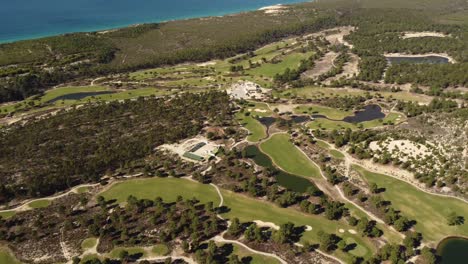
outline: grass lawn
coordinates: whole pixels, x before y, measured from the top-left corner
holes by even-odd
[[[266,141],[260,144],[260,149],[265,153],[271,157],[275,164],[285,171],[289,173],[294,174],[299,176],[310,177],[320,177],[320,173],[318,168],[299,150],[289,141],[290,137],[288,134],[275,134]]]
[[[11,217],[15,215],[17,213],[14,211],[3,211],[5,212],[0,212],[0,217],[4,219],[10,218]]]
[[[16,259],[7,249],[1,248],[0,249],[0,264],[20,264],[21,262]]]
[[[156,256],[165,256],[169,254],[170,252],[170,250],[167,245],[163,244],[158,244],[154,246],[153,246],[150,252]]]
[[[317,114],[324,115],[331,119],[342,119],[347,116],[352,115],[353,115],[353,111],[345,111],[338,109],[324,106],[316,105],[305,105],[303,106],[299,106],[293,110],[297,114]]]
[[[80,194],[84,193],[89,192],[89,187],[81,187],[79,188],[75,191],[79,194]]]
[[[28,203],[28,206],[31,208],[35,209],[42,208],[46,207],[50,205],[51,201],[46,199],[41,199],[43,200],[38,200]]]
[[[251,142],[256,142],[267,137],[266,127],[259,122],[259,121],[254,118],[256,116],[264,117],[265,116],[270,116],[272,113],[267,104],[263,103],[252,102],[248,102],[248,104],[244,105],[243,110],[244,108],[244,113],[238,112],[236,115],[236,117],[242,126],[244,126],[251,134],[246,139]],[[246,116],[245,113],[250,111],[250,115]]]
[[[125,250],[126,251],[128,252],[130,256],[133,255],[137,254],[141,256],[139,257],[145,257],[147,256],[147,252],[142,248],[138,247],[116,247],[118,248],[114,248],[108,255],[110,257],[114,259],[119,259],[119,256],[121,252]]]
[[[281,92],[273,92],[273,95],[277,97],[284,98],[298,97],[303,98],[321,98],[339,96],[341,97],[346,96],[355,96],[357,95],[366,96],[366,94],[370,94],[372,96],[380,95],[382,97],[388,99],[394,99],[406,101],[412,101],[424,103],[429,103],[432,99],[432,97],[425,95],[413,93],[405,91],[395,92],[389,92],[381,91],[377,92],[373,91],[366,91],[358,89],[346,88],[328,88],[316,87],[310,86],[312,87],[296,88],[291,89]]]
[[[375,182],[378,186],[387,189],[382,194],[384,198],[389,200],[394,208],[401,211],[401,213],[411,219],[416,220],[415,230],[422,233],[426,241],[436,242],[447,236],[455,236],[459,235],[468,236],[468,225],[466,224],[459,226],[449,226],[446,222],[446,217],[452,212],[464,217],[466,222],[468,219],[468,204],[453,198],[443,197],[433,195],[426,193],[403,181],[384,175],[370,172],[360,167],[356,166],[354,168],[369,182]]]
[[[144,179],[138,179],[121,182],[114,185],[109,189],[101,194],[107,200],[116,199],[118,203],[126,202],[129,195],[133,195],[141,199],[150,199],[152,200],[159,196],[166,202],[174,202],[179,194],[180,195],[187,199],[195,197],[203,203],[210,201],[214,201],[214,204],[219,204],[219,196],[214,188],[194,182],[186,180],[184,180],[183,189],[180,185],[182,180],[175,178],[148,178]]]
[[[328,233],[334,233],[345,239],[352,238],[356,240],[358,245],[362,246],[361,252],[350,251],[351,254],[359,254],[359,256],[370,256],[375,248],[369,241],[363,238],[359,234],[354,235],[347,232],[342,234],[337,231],[341,228],[347,230],[352,228],[344,221],[330,221],[321,216],[306,214],[300,212],[295,209],[289,208],[281,208],[268,202],[258,200],[228,191],[222,190],[225,204],[232,210],[222,216],[230,218],[238,217],[242,222],[260,220],[274,223],[278,225],[288,222],[292,222],[297,226],[303,226],[308,225],[312,227],[312,231],[308,231],[304,232],[301,241],[309,241],[312,243],[318,243],[317,231],[322,230]],[[349,255],[336,250],[335,255],[343,259],[348,259]]]
[[[238,259],[244,260],[245,258],[246,262],[242,261],[243,263],[256,264],[280,264],[280,263],[277,259],[270,257],[254,253],[249,251],[243,247],[235,244],[231,244],[227,243],[227,245],[232,245],[232,253],[230,254],[235,254],[240,258]],[[225,243],[217,243],[218,246],[221,246],[226,245]]]
[[[305,232],[301,241],[309,241],[313,243],[317,243],[317,231],[322,230],[330,233],[334,233],[346,239],[353,238],[358,244],[364,248],[366,253],[362,254],[364,250],[360,249],[360,252],[351,251],[351,254],[359,254],[367,257],[371,255],[375,248],[369,240],[362,238],[359,234],[355,235],[348,233],[341,234],[337,231],[341,228],[346,229],[353,229],[344,220],[338,221],[330,221],[321,216],[305,214],[291,208],[281,208],[269,202],[262,201],[229,191],[221,190],[224,198],[224,204],[231,210],[222,216],[229,218],[237,217],[242,221],[247,221],[260,220],[268,222],[272,222],[278,225],[290,221],[299,226],[310,225],[314,230]],[[202,200],[201,202],[212,201],[216,204],[220,201],[215,189],[211,186],[193,182],[186,179],[168,178],[150,178],[148,179],[135,179],[126,181],[113,186],[102,194],[107,199],[117,198],[120,202],[125,200],[130,194],[140,198],[148,198],[152,199],[159,195],[166,201],[174,201],[177,196],[181,195],[186,198],[190,198],[194,196]],[[345,260],[349,259],[350,255],[336,250],[335,255]]]
[[[240,112],[236,114],[237,121],[238,120],[239,121],[241,125],[245,127],[250,133],[250,134],[247,138],[248,141],[253,142],[257,142],[262,139],[267,137],[266,128],[257,120],[250,115],[249,116],[245,116],[245,114]]]
[[[329,151],[331,155],[335,158],[340,159],[344,159],[345,156],[339,151],[333,149]]]
[[[275,64],[269,63],[263,64],[259,67],[247,70],[246,72],[252,75],[260,76],[273,77],[277,74],[282,73],[287,68],[294,69],[298,68],[301,60],[309,58],[314,52],[308,52],[306,53],[292,53],[287,55],[283,57],[281,62]]]
[[[397,113],[391,112],[386,117],[382,119],[378,119],[370,121],[367,121],[355,124],[356,123],[349,123],[342,121],[338,121],[330,120],[322,118],[317,118],[313,121],[309,122],[308,125],[311,129],[329,130],[333,130],[335,129],[340,130],[349,128],[353,130],[360,128],[369,128],[386,125],[392,123],[394,124],[399,123],[404,120],[403,116]]]
[[[81,247],[84,251],[85,250],[95,247],[97,243],[97,239],[95,238],[88,238],[82,241],[84,242],[81,243]]]

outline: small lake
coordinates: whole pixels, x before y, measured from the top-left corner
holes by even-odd
[[[452,237],[445,239],[439,244],[437,248],[437,252],[442,258],[441,264],[460,264],[467,263],[468,255],[468,239],[456,237]]]
[[[64,94],[66,95],[59,96],[48,101],[46,102],[49,103],[53,103],[57,101],[64,100],[80,100],[87,97],[91,96],[95,96],[99,95],[115,93],[114,91],[100,91],[98,92],[86,92],[78,93]]]
[[[386,58],[389,64],[400,64],[404,63],[421,64],[445,64],[449,63],[449,59],[441,56],[431,56],[411,57],[404,57],[406,56],[398,57],[389,57],[391,56],[387,57]]]
[[[246,147],[246,153],[249,158],[253,159],[256,164],[263,167],[271,169],[278,172],[274,175],[278,184],[288,189],[293,191],[302,193],[306,192],[309,187],[314,185],[313,183],[306,179],[302,177],[295,175],[287,173],[279,169],[274,166],[272,161],[269,156],[260,151],[259,147],[252,145]]]
[[[311,119],[309,116],[303,115],[299,115],[301,116],[292,116],[291,120],[295,123],[299,124],[302,123],[312,120]]]
[[[276,118],[272,117],[260,117],[256,119],[262,124],[267,127],[267,130],[276,120]]]
[[[328,118],[325,115],[317,114],[312,115],[313,118],[323,118],[328,119],[334,121],[343,121],[349,123],[357,123],[379,119],[381,119],[385,117],[385,115],[382,111],[381,107],[379,105],[371,104],[373,105],[369,105],[365,106],[363,110],[357,111],[351,116],[346,117],[341,120],[337,120]]]

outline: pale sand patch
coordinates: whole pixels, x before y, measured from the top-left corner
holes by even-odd
[[[284,11],[288,8],[280,4],[276,5],[275,5],[263,7],[258,10],[263,11],[267,14],[274,14],[279,13]]]
[[[412,157],[420,156],[421,157],[432,155],[432,151],[422,144],[408,140],[391,140],[383,142],[379,145],[378,141],[374,141],[369,144],[369,148],[373,151],[382,150],[382,148],[386,150],[391,153],[395,151],[405,154],[406,156],[399,157],[404,163],[408,160],[407,156]]]
[[[260,109],[256,108],[255,110],[256,112],[265,113],[268,111],[264,109]]]
[[[358,232],[353,229],[349,229],[348,232],[352,234],[358,234],[356,233]]]
[[[306,231],[312,231],[313,228],[311,226],[307,225],[306,226],[305,232]]]
[[[275,230],[279,230],[280,228],[279,226],[271,222],[264,222],[260,220],[254,220],[253,222],[257,224],[260,227],[267,227],[271,228]]]
[[[216,63],[216,61],[210,61],[206,62],[197,64],[197,66],[201,67],[215,65]]]
[[[339,229],[340,234],[341,233],[344,233],[346,231],[343,229]]]
[[[396,53],[384,53],[384,56],[387,57],[415,57],[413,58],[421,57],[432,56],[436,56],[443,57],[448,59],[450,63],[456,63],[456,60],[455,60],[446,53],[432,53],[418,54],[414,54]]]
[[[425,37],[448,37],[450,36],[442,33],[436,32],[424,31],[426,32],[404,32],[403,36],[401,37],[404,39],[410,38]]]

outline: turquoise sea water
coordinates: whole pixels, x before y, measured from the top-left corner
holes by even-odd
[[[2,0],[0,6],[0,43],[8,42],[74,32],[94,31],[127,26],[133,24],[155,22],[197,17],[222,15],[244,11],[255,10],[261,7],[277,4],[288,4],[308,1],[306,0]]]

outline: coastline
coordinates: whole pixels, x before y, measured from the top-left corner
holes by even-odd
[[[231,7],[221,10],[211,10],[194,12],[190,14],[182,14],[171,16],[171,18],[159,18],[156,16],[149,18],[142,18],[137,21],[133,19],[127,19],[127,21],[110,23],[96,23],[93,25],[79,26],[75,26],[68,29],[64,28],[54,29],[47,32],[25,33],[21,35],[8,37],[8,35],[4,37],[0,36],[0,45],[9,44],[22,41],[35,40],[49,37],[60,36],[77,33],[95,33],[118,30],[124,28],[145,24],[168,23],[166,22],[180,21],[194,19],[206,19],[206,18],[223,16],[239,14],[249,12],[267,10],[270,8],[276,8],[279,6],[283,7],[287,5],[300,4],[298,3],[310,2],[310,0],[280,0],[278,1],[272,1],[271,5],[266,5],[252,1],[251,5]]]

